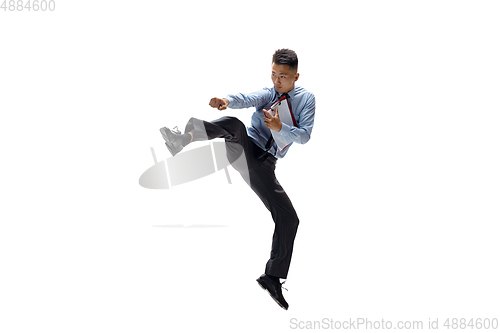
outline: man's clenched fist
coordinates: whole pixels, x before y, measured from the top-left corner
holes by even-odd
[[[219,110],[224,110],[226,109],[229,102],[227,99],[222,99],[214,97],[214,98],[211,99],[209,105],[214,108],[216,108]]]

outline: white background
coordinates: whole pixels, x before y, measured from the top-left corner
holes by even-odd
[[[285,332],[292,329],[290,320],[311,321],[324,319],[417,320],[456,318],[492,318],[500,313],[499,233],[500,53],[500,5],[495,1],[249,1],[68,1],[56,0],[55,12],[0,12],[1,207],[0,244],[0,332]],[[153,164],[150,147],[154,148],[159,161],[169,157],[158,128],[184,125],[191,116],[209,120],[233,114],[249,125],[252,109],[220,112],[207,106],[211,97],[271,87],[271,54],[283,47],[295,50],[299,57],[299,85],[316,94],[316,121],[311,140],[305,146],[295,144],[277,166],[277,176],[293,202],[301,220],[285,292],[291,309],[283,311],[255,282],[268,260],[274,224],[267,210],[234,170],[229,170],[233,183],[229,185],[223,172],[168,190],[149,190],[139,186],[138,177]]]

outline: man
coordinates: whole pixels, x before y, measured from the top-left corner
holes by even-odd
[[[275,224],[270,257],[265,268],[265,273],[256,280],[260,286],[268,291],[274,300],[284,309],[288,309],[288,305],[282,294],[280,278],[286,279],[290,264],[295,236],[298,228],[299,220],[290,200],[276,178],[274,172],[277,159],[285,156],[292,144],[280,149],[274,141],[271,130],[277,135],[288,141],[304,144],[309,141],[314,123],[315,109],[315,96],[301,87],[296,87],[295,82],[299,79],[297,55],[293,50],[281,49],[275,52],[272,59],[272,76],[273,88],[265,88],[249,94],[229,95],[225,98],[212,98],[208,105],[221,111],[227,108],[256,108],[251,120],[251,126],[247,128],[241,121],[234,117],[225,117],[209,122],[191,118],[186,125],[184,134],[165,127],[160,129],[168,149],[174,156],[191,142],[219,138],[225,138],[227,156],[230,163],[243,177],[271,213]],[[294,126],[282,123],[278,111],[274,115],[266,110],[280,98],[286,98],[295,120]]]

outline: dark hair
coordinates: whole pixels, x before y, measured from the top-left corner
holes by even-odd
[[[278,65],[285,65],[289,66],[290,69],[296,72],[298,67],[298,59],[297,55],[293,50],[285,49],[278,49],[274,54],[272,59],[273,63],[277,64]]]

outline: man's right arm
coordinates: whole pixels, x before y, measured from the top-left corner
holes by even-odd
[[[228,107],[238,109],[252,107],[256,107],[265,104],[273,98],[272,94],[272,90],[268,88],[265,88],[258,91],[247,94],[242,94],[228,95],[225,99],[217,98],[212,98],[209,104],[212,107],[222,110],[226,109]]]

